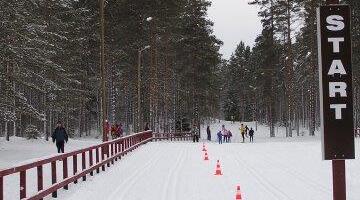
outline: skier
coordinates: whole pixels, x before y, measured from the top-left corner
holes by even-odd
[[[228,143],[231,143],[232,132],[229,130],[228,131],[228,135],[227,133],[228,139]]]
[[[249,129],[247,125],[245,125],[245,136],[248,137],[248,133]]]
[[[56,141],[56,145],[57,147],[58,153],[64,153],[64,142],[68,143],[68,135],[65,129],[62,125],[61,121],[58,121],[57,123],[57,127],[54,131],[52,135],[52,139],[54,144]]]
[[[253,142],[254,130],[251,128],[250,127],[249,134],[250,138],[250,142]]]
[[[223,140],[225,144],[228,140],[227,141],[228,136],[227,134],[228,134],[227,128],[226,130],[225,125],[222,125],[222,130],[221,131],[224,138]]]
[[[207,140],[210,141],[211,141],[211,133],[210,128],[211,127],[207,126]]]
[[[245,128],[243,124],[242,123],[239,129],[240,129],[240,132],[242,136],[243,142],[242,143],[246,142],[245,141]]]
[[[193,142],[199,142],[199,131],[195,123],[193,126],[192,132],[193,136]]]
[[[220,130],[217,134],[219,144],[222,144],[222,133]]]

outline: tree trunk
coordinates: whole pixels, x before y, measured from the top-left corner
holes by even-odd
[[[8,130],[8,121],[5,121],[5,132],[6,140],[9,141],[10,137]]]

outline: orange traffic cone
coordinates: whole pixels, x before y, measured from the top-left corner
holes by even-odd
[[[205,144],[203,142],[203,150],[201,151],[206,151]]]
[[[208,155],[206,150],[205,153],[204,159],[205,161],[209,160]]]
[[[223,175],[221,169],[219,160],[217,160],[217,163],[215,175]]]
[[[237,186],[236,199],[234,200],[242,200],[240,188],[240,186]]]

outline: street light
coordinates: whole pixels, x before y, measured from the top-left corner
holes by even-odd
[[[138,74],[138,86],[137,90],[138,94],[138,107],[137,112],[138,110],[137,117],[138,122],[137,125],[137,131],[140,131],[140,127],[141,121],[140,117],[141,101],[141,95],[140,91],[141,83],[141,55],[143,51],[150,48],[150,45],[148,45],[143,48],[138,50],[138,70],[137,68]]]

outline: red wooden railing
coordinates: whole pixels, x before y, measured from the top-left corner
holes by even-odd
[[[192,136],[193,137],[191,133],[187,133],[183,132],[185,133],[154,133],[153,136],[153,141],[161,141],[165,140],[176,141],[187,141],[192,140]]]
[[[124,137],[97,145],[47,158],[38,160],[34,162],[14,167],[0,171],[0,200],[4,200],[4,177],[10,176],[18,173],[20,186],[19,191],[20,195],[20,199],[35,200],[41,199],[51,194],[52,194],[52,197],[57,197],[57,190],[61,188],[68,189],[68,185],[72,183],[76,184],[81,177],[83,181],[86,181],[87,175],[93,176],[95,170],[97,174],[101,170],[103,171],[116,161],[129,152],[150,141],[160,141],[164,140],[177,141],[184,141],[193,139],[189,133],[178,133],[174,134],[166,133],[156,134],[151,131],[147,131]],[[27,195],[27,184],[26,175],[28,171],[36,168],[37,178],[37,193],[31,195]],[[44,188],[44,176],[43,166],[50,163],[51,183],[50,187]],[[62,163],[62,180],[58,182],[57,171],[57,164]],[[69,158],[72,159],[72,175],[69,175]],[[78,172],[78,156],[81,157],[81,171]]]
[[[124,137],[97,145],[67,153],[43,159],[30,163],[18,166],[0,171],[0,200],[4,200],[4,177],[18,173],[19,173],[19,178],[20,186],[19,190],[20,194],[20,199],[36,200],[44,198],[48,195],[52,194],[52,197],[57,197],[57,190],[61,188],[68,189],[68,185],[73,182],[76,184],[81,177],[84,182],[86,179],[86,175],[89,174],[93,176],[94,172],[99,173],[101,168],[102,172],[106,169],[105,165],[109,166],[119,159],[123,155],[152,140],[152,131],[148,131]],[[36,168],[37,174],[37,193],[29,197],[27,194],[27,184],[26,177],[27,171]],[[51,181],[52,185],[48,188],[44,188],[43,166],[50,163],[51,167]],[[57,171],[57,163],[62,161],[63,175],[62,180],[58,182]],[[73,172],[69,177],[68,162],[68,158],[72,158]],[[81,156],[81,167],[82,171],[78,172],[78,156]]]

